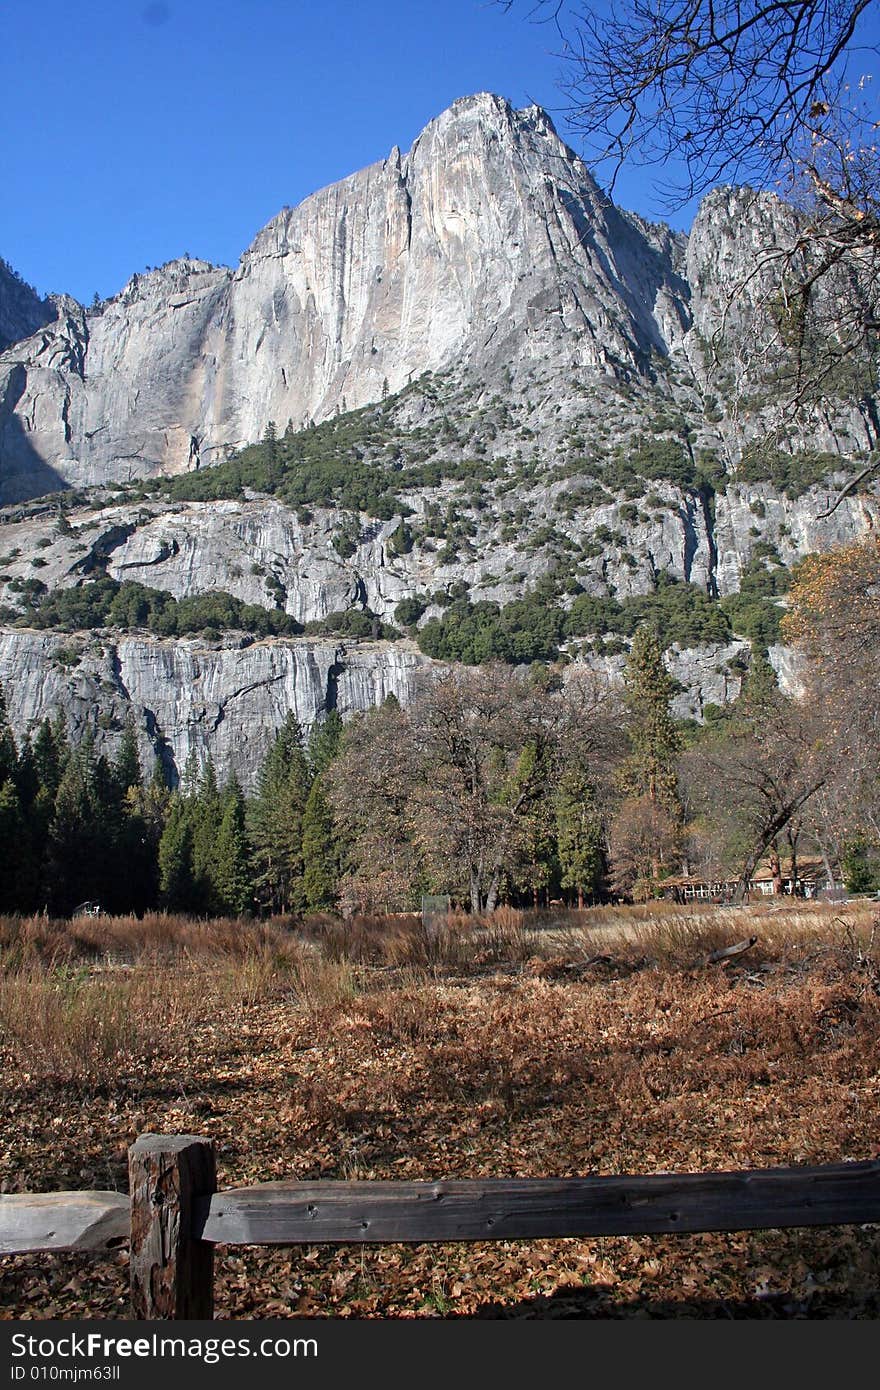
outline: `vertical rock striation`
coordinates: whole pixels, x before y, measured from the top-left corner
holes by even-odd
[[[685,240],[617,211],[537,106],[516,112],[500,97],[482,94],[458,101],[426,128],[406,155],[395,148],[387,158],[281,212],[261,231],[233,271],[183,259],[131,279],[118,297],[89,312],[67,299],[59,304],[57,321],[0,356],[0,501],[35,495],[54,486],[187,470],[260,437],[269,419],[298,426],[380,398],[425,371],[465,362],[487,377],[537,361],[601,376],[642,369],[652,352],[666,353],[688,327],[687,287],[679,272]]]

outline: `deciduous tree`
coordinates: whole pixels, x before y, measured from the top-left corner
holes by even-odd
[[[424,883],[424,867],[412,836],[411,805],[415,782],[418,776],[417,755],[409,716],[393,697],[375,710],[354,718],[346,728],[338,752],[324,779],[336,826],[347,844],[347,869],[340,887],[345,905],[363,912],[412,910]]]
[[[504,877],[515,868],[521,830],[547,792],[552,779],[562,707],[507,668],[494,665],[445,675],[423,694],[413,715],[422,782],[414,795],[414,836],[437,885],[468,898],[474,912],[495,909]]]

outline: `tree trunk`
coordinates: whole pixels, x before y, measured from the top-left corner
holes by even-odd
[[[810,797],[824,785],[825,778],[822,778],[797,796],[793,801],[780,809],[762,829],[760,836],[747,858],[734,894],[734,901],[741,905],[754,870],[762,855],[796,812],[803,806]]]
[[[773,895],[781,895],[783,891],[783,881],[781,869],[781,862],[777,846],[775,842],[771,845],[769,859],[769,864],[773,885]]]
[[[738,905],[742,905],[751,879],[765,847],[765,843],[761,842],[748,856],[742,870],[739,881],[734,892],[734,902]]]
[[[789,825],[786,830],[786,835],[790,852],[790,870],[791,892],[792,896],[797,895],[798,883],[798,870],[797,847],[801,829],[800,823]]]
[[[834,877],[826,845],[823,839],[820,843],[820,852],[824,869],[826,874],[828,889],[833,888],[834,884]]]
[[[481,894],[480,879],[478,874],[475,870],[471,869],[470,876],[470,901],[472,914],[477,915],[481,912]]]

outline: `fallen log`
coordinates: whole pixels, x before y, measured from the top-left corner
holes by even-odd
[[[748,939],[722,949],[711,952],[701,963],[705,966],[725,961],[737,957],[754,947],[758,941],[758,936],[753,936]]]

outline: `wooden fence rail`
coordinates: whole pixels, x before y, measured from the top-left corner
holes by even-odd
[[[78,1192],[0,1196],[0,1254],[66,1250],[106,1252],[130,1241],[132,1316],[144,1319],[212,1318],[213,1314],[213,1245],[248,1245],[460,1241],[647,1234],[880,1223],[880,1160],[819,1166],[748,1171],[552,1179],[487,1179],[426,1182],[282,1182],[217,1192],[213,1142],[202,1137],[145,1135],[129,1151],[130,1198],[114,1192]]]

